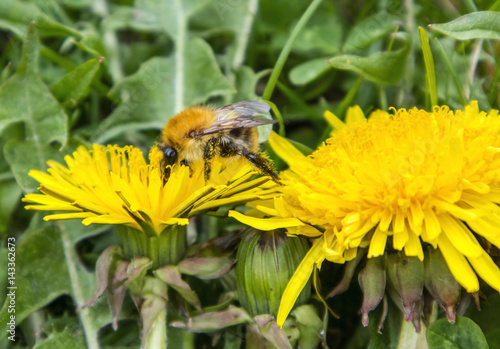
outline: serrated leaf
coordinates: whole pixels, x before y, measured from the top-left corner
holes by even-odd
[[[309,83],[316,79],[320,76],[332,68],[330,66],[327,62],[327,58],[320,58],[307,61],[296,66],[290,71],[289,76],[290,80],[293,84],[301,86]]]
[[[94,134],[94,142],[102,143],[122,132],[128,130],[149,129],[153,128],[161,129],[169,119],[175,114],[176,102],[176,91],[174,82],[176,71],[174,57],[160,58],[156,57],[142,64],[138,72],[126,78],[112,89],[111,93],[121,92],[131,96],[128,100],[119,105],[109,117],[101,123],[100,127]],[[208,44],[200,39],[194,39],[186,43],[184,67],[184,84],[182,100],[185,106],[206,102],[208,98],[216,96],[226,95],[234,92],[232,87],[222,74],[215,60],[212,50]]]
[[[365,79],[381,85],[394,85],[398,84],[404,73],[406,58],[410,48],[408,37],[405,33],[399,35],[403,40],[403,47],[398,50],[382,52],[378,52],[367,57],[363,57],[354,55],[344,55],[331,58],[328,61],[334,68],[353,71],[359,74]]]
[[[444,34],[460,40],[467,40],[480,38],[481,39],[500,39],[500,13],[492,11],[480,11],[467,14],[447,23],[428,25],[433,29]]]
[[[385,12],[380,12],[371,16],[367,17],[355,25],[350,31],[345,41],[343,48],[343,52],[349,52],[357,49],[361,49],[366,47],[372,43],[384,37],[395,30],[397,28],[396,17]]]
[[[52,94],[62,103],[69,102],[70,106],[75,106],[78,101],[88,93],[88,89],[100,66],[104,58],[102,57],[90,60],[71,71],[64,76],[58,81],[52,85]]]
[[[46,339],[42,341],[37,341],[37,342],[33,349],[64,349],[69,348],[82,349],[86,349],[85,341],[83,335],[80,331],[73,333],[67,330],[63,332],[57,332],[53,333]]]
[[[466,317],[457,316],[457,320],[455,324],[451,324],[445,319],[441,319],[432,323],[428,328],[426,334],[429,349],[456,349],[463,348],[488,349],[488,344],[480,327],[470,319]]]
[[[15,297],[16,304],[15,313],[16,323],[18,324],[30,314],[53,300],[61,295],[71,293],[71,286],[68,277],[68,271],[63,250],[63,245],[60,233],[54,229],[50,228],[45,228],[33,232],[27,236],[18,244],[16,244],[16,260]],[[0,312],[0,322],[2,329],[0,337],[4,337],[7,332],[3,329],[10,315],[8,311],[8,297]]]

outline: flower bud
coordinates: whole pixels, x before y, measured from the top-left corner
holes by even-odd
[[[451,273],[440,251],[430,247],[426,252],[424,260],[425,268],[425,286],[434,299],[438,304],[446,313],[447,318],[450,323],[455,323],[456,313],[456,308],[460,300],[461,288],[460,286]]]
[[[368,326],[369,320],[368,313],[376,308],[381,301],[385,293],[386,281],[386,274],[384,268],[384,261],[383,257],[369,258],[363,270],[360,271],[358,275],[358,281],[363,293],[363,304],[361,309],[362,317],[362,322],[365,327]]]
[[[249,228],[245,233],[238,249],[236,271],[236,281],[239,300],[242,307],[252,315],[269,314],[276,316],[279,308],[281,297],[290,279],[308,250],[307,240],[300,237],[288,237],[283,229],[263,232]],[[303,304],[310,298],[310,284],[308,284],[301,293],[296,302],[296,306]]]
[[[388,292],[392,299],[398,306],[402,306],[406,321],[410,321],[414,318],[414,314],[415,303],[421,299],[424,283],[424,263],[416,257],[405,256],[403,252],[397,252],[387,256],[386,265],[386,269],[388,280]]]

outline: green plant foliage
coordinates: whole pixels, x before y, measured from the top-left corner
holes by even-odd
[[[446,35],[448,35],[460,40],[467,40],[479,38],[482,39],[500,39],[500,13],[491,11],[481,11],[468,14],[460,17],[450,22],[441,24],[434,24],[430,27]]]
[[[18,287],[16,294],[17,301],[16,314],[17,322],[21,321],[34,311],[48,303],[60,295],[67,294],[71,292],[70,280],[67,278],[68,274],[68,267],[65,262],[63,247],[60,235],[56,229],[44,228],[33,232],[24,238],[24,240],[18,245],[17,254],[24,257],[18,260],[17,267],[16,283]],[[0,312],[0,319],[3,324],[7,323],[9,318],[8,307],[4,306]],[[51,251],[51,258],[45,258],[46,251]],[[0,334],[3,338],[7,333],[5,332]],[[51,269],[51,273],[44,272]]]
[[[144,344],[145,330],[163,325],[170,348],[241,348],[245,347],[340,348],[403,348],[422,340],[431,348],[500,348],[500,334],[496,318],[500,309],[499,295],[481,284],[480,297],[482,311],[465,310],[468,299],[464,290],[460,310],[466,314],[451,325],[438,307],[430,308],[429,322],[421,321],[422,333],[417,335],[411,322],[406,323],[398,306],[387,297],[387,316],[381,329],[382,305],[370,313],[368,328],[362,327],[359,312],[363,300],[356,285],[324,302],[341,316],[338,320],[315,295],[293,310],[281,331],[270,314],[249,314],[238,297],[235,272],[242,225],[225,216],[228,209],[245,210],[240,207],[223,207],[212,216],[198,217],[188,225],[187,257],[175,265],[156,270],[139,258],[130,265],[120,264],[122,275],[96,275],[96,263],[105,249],[120,244],[120,236],[109,226],[84,226],[80,220],[45,222],[43,214],[26,211],[20,198],[29,193],[38,193],[39,185],[28,173],[33,170],[45,172],[49,159],[61,163],[81,145],[91,147],[93,143],[137,146],[146,154],[155,143],[167,120],[192,105],[221,106],[241,101],[268,99],[272,117],[281,122],[258,129],[263,150],[271,128],[285,137],[302,153],[308,156],[330,136],[333,129],[322,115],[328,110],[344,121],[349,107],[357,105],[368,115],[376,109],[426,107],[436,104],[458,109],[477,99],[481,110],[500,109],[500,15],[498,1],[399,2],[395,1],[175,0],[0,0],[0,255],[0,348],[137,348]],[[320,294],[329,294],[340,278],[345,266],[325,262],[319,275]],[[8,324],[10,320],[8,291],[10,275],[15,275],[16,295],[16,341],[9,339]],[[8,273],[9,239],[15,238],[15,274]],[[286,165],[272,150],[267,152],[277,170],[286,170]],[[419,27],[424,28],[428,40],[419,40]],[[168,291],[158,292],[158,279]],[[150,343],[160,343],[164,339],[152,336]],[[354,277],[365,265],[354,266]],[[101,285],[111,285],[116,292],[111,293]],[[496,262],[496,247],[491,246],[491,254]],[[140,323],[141,315],[147,315],[148,323]],[[128,286],[122,305],[123,288]],[[92,299],[96,304],[84,307]]]
[[[427,336],[429,348],[489,348],[485,338],[481,330],[478,325],[468,318],[464,317],[457,317],[457,321],[456,324],[450,324],[446,319],[442,319],[435,322],[427,329]]]
[[[60,332],[53,333],[45,340],[36,344],[33,349],[59,349],[70,348],[81,349],[85,348],[85,342],[83,337],[81,333],[70,333],[68,331]]]
[[[410,46],[409,39],[405,36],[400,36],[403,40],[403,47],[394,51],[378,52],[370,56],[366,57],[351,55],[344,55],[333,57],[327,61],[336,69],[351,70],[359,74],[365,79],[372,82],[383,85],[394,85],[399,83],[405,70],[405,65]]]
[[[119,107],[102,123],[93,137],[93,141],[100,143],[105,142],[118,133],[133,129],[160,128],[168,121],[168,117],[179,111],[179,105],[192,105],[206,102],[211,97],[229,94],[234,91],[219,70],[212,52],[207,44],[199,38],[186,42],[185,60],[183,57],[183,73],[187,83],[182,83],[182,91],[177,90],[176,85],[179,73],[174,58],[153,58],[142,65],[137,73],[124,79],[111,90],[112,94],[128,95],[127,100],[121,103]]]

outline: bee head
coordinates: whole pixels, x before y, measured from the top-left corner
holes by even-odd
[[[165,146],[161,146],[159,147],[162,152],[164,158],[165,164],[166,165],[172,165],[176,163],[178,158],[178,153],[173,147],[166,145]]]

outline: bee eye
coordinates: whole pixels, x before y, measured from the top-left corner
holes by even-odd
[[[172,164],[176,163],[178,154],[177,151],[173,148],[169,146],[167,146],[161,149],[164,156],[165,161],[167,164],[168,165],[174,165]]]

